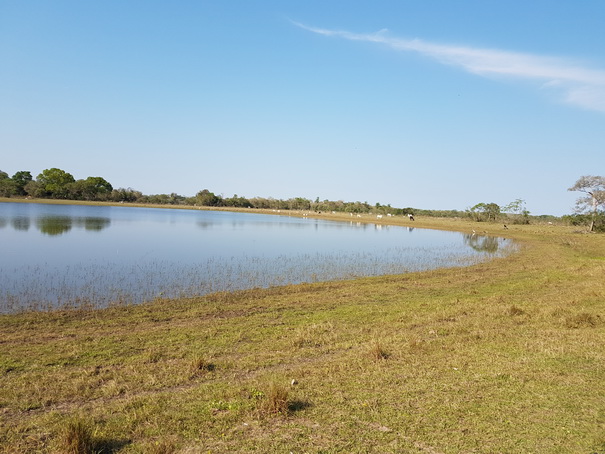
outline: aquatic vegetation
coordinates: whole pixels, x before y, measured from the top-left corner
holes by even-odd
[[[81,263],[59,267],[27,266],[16,269],[0,268],[3,284],[0,290],[0,311],[5,312],[24,310],[44,310],[61,307],[83,307],[90,306],[98,308],[151,301],[157,298],[170,298],[198,296],[219,292],[271,287],[291,284],[350,279],[361,277],[408,273],[440,267],[468,266],[505,255],[515,250],[514,244],[509,242],[488,254],[476,253],[471,255],[425,247],[412,248],[395,247],[377,254],[368,252],[351,252],[280,255],[276,257],[248,256],[224,258],[213,257],[195,264],[186,264],[164,260],[143,262],[128,265],[107,261],[103,263]]]

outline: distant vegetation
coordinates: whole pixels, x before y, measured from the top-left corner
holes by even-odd
[[[552,222],[561,220],[554,216],[530,216],[523,199],[518,199],[504,206],[493,203],[478,203],[464,211],[456,210],[428,210],[410,207],[398,208],[379,203],[334,201],[297,197],[284,200],[280,199],[259,197],[248,198],[236,195],[225,197],[216,194],[207,189],[200,190],[195,196],[183,196],[175,193],[147,195],[132,188],[115,188],[104,178],[91,176],[85,179],[76,180],[72,174],[57,168],[50,168],[43,171],[34,179],[30,171],[18,171],[11,177],[0,169],[0,197],[20,197],[150,204],[192,206],[310,211],[315,212],[342,212],[359,214],[408,215],[451,218],[470,218],[478,222],[502,222],[512,224],[528,224],[532,222]],[[570,190],[582,192],[587,195],[577,200],[576,214],[563,216],[562,220],[568,224],[588,226],[591,231],[605,231],[605,177],[582,176]]]

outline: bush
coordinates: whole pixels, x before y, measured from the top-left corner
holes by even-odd
[[[584,226],[588,227],[592,221],[592,214],[575,214],[573,215],[567,215],[562,217],[563,221],[569,225],[574,226]],[[599,232],[605,232],[605,213],[598,213],[595,218],[594,226],[592,231]]]

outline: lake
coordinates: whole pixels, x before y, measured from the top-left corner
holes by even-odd
[[[24,203],[0,203],[0,240],[3,248],[0,257],[0,311],[5,312],[87,304],[102,307],[115,303],[126,304],[148,301],[160,297],[179,297],[305,282],[313,282],[402,273],[445,267],[469,265],[508,253],[515,248],[513,242],[500,238],[424,229],[357,222],[355,217],[349,222],[338,222],[312,218],[220,211]]]

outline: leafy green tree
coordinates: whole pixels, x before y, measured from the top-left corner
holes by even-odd
[[[243,208],[248,208],[252,207],[252,206],[251,202],[247,199],[243,197],[239,197],[235,193],[234,196],[230,198],[227,198],[223,200],[224,205],[227,206]]]
[[[29,182],[24,186],[24,190],[27,195],[31,197],[37,198],[38,197],[45,197],[46,193],[44,189],[40,183],[35,180],[33,180]]]
[[[18,171],[13,175],[12,179],[15,185],[16,193],[18,195],[26,195],[25,187],[29,182],[33,180],[31,172],[27,171]]]
[[[9,197],[15,194],[16,192],[14,181],[10,179],[7,173],[3,171],[0,171],[0,196],[5,197]]]
[[[121,202],[137,202],[143,197],[142,193],[131,188],[120,188],[112,190],[110,197],[112,201]]]
[[[499,205],[492,203],[479,203],[469,209],[469,213],[472,218],[479,222],[484,221],[495,221],[501,212]]]
[[[67,187],[69,194],[67,198],[74,200],[80,200],[84,199],[83,192],[84,194],[84,187],[85,185],[84,180],[79,180],[68,184]]]
[[[82,197],[86,200],[106,200],[112,192],[113,188],[111,184],[102,177],[89,177],[85,180],[82,180]]]
[[[42,188],[45,194],[53,198],[67,199],[70,193],[69,188],[69,184],[74,183],[75,181],[74,177],[69,173],[63,170],[56,168],[49,169],[46,169],[37,176],[37,181]]]
[[[301,197],[295,197],[297,198],[289,199],[289,203],[290,209],[297,210],[310,210],[311,208],[311,201],[308,199]]]
[[[593,231],[599,208],[605,206],[605,177],[599,176],[581,176],[572,187],[568,188],[568,191],[576,191],[584,193],[586,195],[576,200],[576,213],[581,214],[590,213],[591,217],[589,231]]]
[[[221,198],[208,190],[209,189],[205,189],[200,191],[196,194],[197,204],[203,206],[220,206],[221,202]]]

